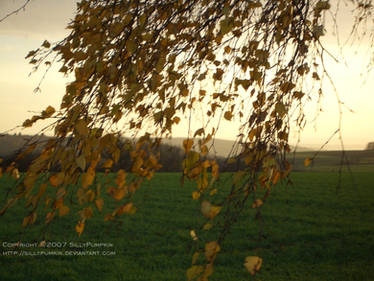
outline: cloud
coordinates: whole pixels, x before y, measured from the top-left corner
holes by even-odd
[[[65,28],[68,23],[73,19],[76,7],[76,0],[31,0],[25,9],[9,17],[2,22],[0,22],[0,34],[10,36],[18,36],[26,38],[48,39],[53,40],[62,39],[68,32]],[[26,0],[0,0],[0,18],[1,18],[22,6]]]

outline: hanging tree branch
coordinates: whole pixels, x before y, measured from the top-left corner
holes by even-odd
[[[18,14],[19,11],[24,10],[25,10],[26,6],[32,1],[30,0],[26,0],[24,4],[22,6],[6,15],[0,19],[0,23],[9,17],[15,14]]]

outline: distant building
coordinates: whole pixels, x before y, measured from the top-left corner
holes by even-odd
[[[374,150],[374,142],[369,142],[367,145],[366,150]]]

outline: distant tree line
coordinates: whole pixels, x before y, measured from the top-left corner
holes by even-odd
[[[173,145],[167,144],[160,144],[159,150],[159,154],[161,167],[157,172],[182,172],[183,170],[182,163],[185,157],[185,154],[182,148]],[[127,149],[121,149],[120,156],[118,162],[114,164],[110,171],[116,172],[120,169],[127,171],[129,171],[132,165],[131,157]],[[17,160],[17,164],[16,166],[20,172],[25,172],[32,162],[34,160],[40,155],[41,150],[39,149],[33,152],[26,155],[20,159]],[[234,171],[238,169],[241,165],[237,166],[239,162],[227,162],[224,157],[219,157],[215,159],[221,167],[221,172],[230,171]],[[17,157],[19,149],[17,151],[9,155],[0,155],[3,160],[1,164],[3,166],[7,166],[14,161]],[[109,153],[103,153],[101,162],[103,162],[112,157]],[[99,166],[98,171],[101,172],[105,172],[105,168]],[[51,171],[58,171],[60,167],[54,167]],[[210,158],[209,156],[206,158]]]
[[[34,159],[36,159],[40,154],[44,145],[52,138],[45,136],[25,136],[19,135],[14,139],[10,139],[11,143],[1,142],[0,145],[1,151],[6,151],[13,150],[14,152],[10,154],[0,155],[3,160],[1,166],[7,167],[16,160],[16,166],[20,172],[25,172]],[[183,168],[182,163],[186,156],[183,149],[181,147],[164,143],[160,143],[158,150],[152,151],[160,157],[159,164],[161,165],[158,172],[182,172]],[[122,147],[118,161],[109,169],[113,172],[117,172],[120,168],[126,171],[130,171],[133,163],[132,162],[129,151],[126,147],[126,145],[131,145],[131,141],[125,138],[121,138],[119,141],[118,147]],[[220,157],[214,157],[220,168],[220,172],[234,172],[244,168],[245,166],[245,157],[238,152],[235,157],[230,158]],[[27,141],[32,141],[34,137],[37,137],[39,145],[34,151],[17,159],[18,155],[22,150]],[[101,162],[98,166],[98,172],[105,172],[106,168],[99,165],[112,158],[110,151],[104,151],[101,156]],[[265,154],[274,153],[272,147],[265,144],[261,144],[256,147],[256,150],[260,150]],[[59,171],[60,167],[56,166],[51,168],[51,172]],[[208,154],[205,158],[208,159],[214,158]],[[13,145],[15,147],[7,147]]]
[[[369,142],[367,145],[366,150],[374,150],[374,142]]]

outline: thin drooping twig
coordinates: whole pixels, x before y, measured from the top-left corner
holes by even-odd
[[[30,0],[26,0],[24,4],[22,6],[15,10],[9,13],[2,18],[1,17],[0,22],[4,21],[4,20],[13,15],[18,13],[20,11],[25,9],[27,5],[32,1]]]

